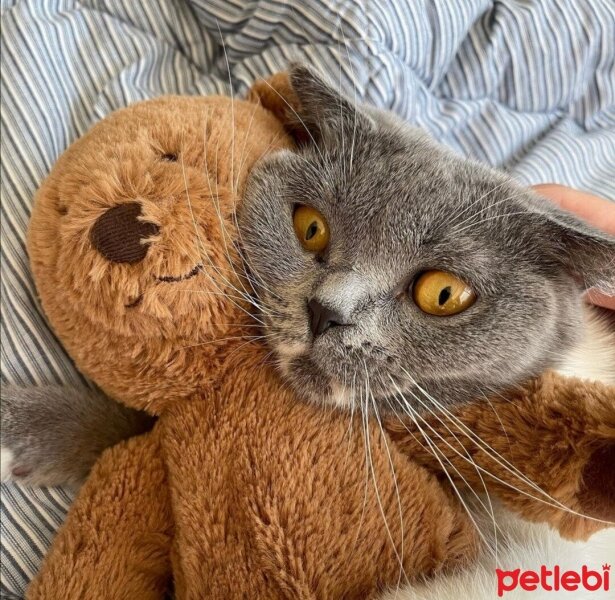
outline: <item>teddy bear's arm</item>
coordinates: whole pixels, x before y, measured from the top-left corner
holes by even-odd
[[[568,378],[548,372],[519,391],[454,408],[451,416],[427,412],[419,427],[414,423],[389,418],[389,432],[408,454],[420,463],[434,471],[442,473],[442,463],[461,491],[469,485],[480,494],[486,488],[505,502],[507,506],[527,519],[548,522],[568,538],[583,538],[615,520],[615,387]],[[424,441],[423,433],[427,434],[438,448],[439,460]],[[581,518],[580,513],[594,519]]]
[[[152,432],[133,438],[106,451],[98,461],[80,492],[52,546],[37,577],[27,591],[27,600],[48,600],[58,598],[69,600],[85,598],[96,600],[137,599],[142,600],[163,598],[170,579],[171,517],[164,465],[161,459],[157,432],[156,428]]]

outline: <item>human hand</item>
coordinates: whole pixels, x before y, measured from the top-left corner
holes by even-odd
[[[615,202],[610,201],[599,197],[558,184],[540,184],[532,187],[536,192],[557,204],[563,209],[573,213],[595,227],[615,236]],[[589,290],[586,295],[587,302],[615,311],[615,297],[603,294],[594,290]]]

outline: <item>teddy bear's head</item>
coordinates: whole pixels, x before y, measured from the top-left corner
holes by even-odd
[[[237,272],[235,213],[249,169],[263,154],[291,144],[279,120],[259,104],[254,94],[250,102],[221,97],[169,97],[143,102],[119,111],[100,122],[63,154],[38,192],[33,210],[28,241],[32,270],[44,310],[52,326],[80,369],[110,394],[130,405],[157,413],[163,401],[189,394],[199,387],[220,351],[218,341],[232,336],[248,318],[250,286]]]

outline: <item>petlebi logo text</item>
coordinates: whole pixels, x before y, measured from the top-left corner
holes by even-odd
[[[593,570],[584,565],[578,570],[563,570],[557,565],[550,568],[542,564],[539,571],[515,569],[509,570],[496,569],[498,597],[503,597],[506,593],[519,588],[528,591],[542,590],[547,591],[568,591],[572,592],[581,589],[592,592],[597,591],[610,591],[610,565],[604,564],[600,570]]]

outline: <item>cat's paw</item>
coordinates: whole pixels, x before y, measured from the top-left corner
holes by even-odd
[[[152,416],[123,406],[95,391],[62,386],[20,387],[5,385],[0,389],[0,419],[2,423],[2,480],[14,481],[24,485],[41,486],[65,486],[78,487],[85,479],[96,460],[105,449],[129,437],[149,431],[155,422]]]
[[[48,484],[48,476],[43,469],[39,473],[30,460],[26,459],[21,449],[8,446],[0,446],[0,481],[5,482],[14,482],[26,485],[44,485]]]
[[[0,446],[0,481],[4,482],[13,481],[19,481],[31,475],[32,469],[20,461],[18,457],[19,453],[14,452],[11,448],[4,446]]]

